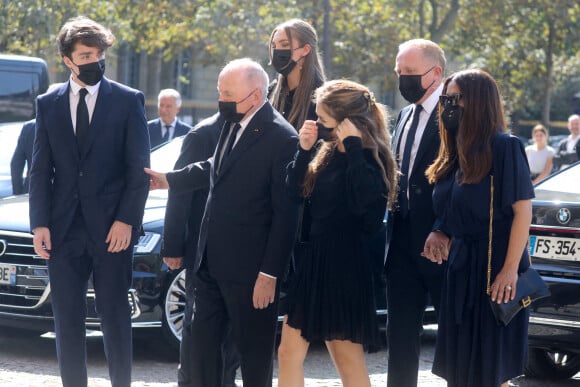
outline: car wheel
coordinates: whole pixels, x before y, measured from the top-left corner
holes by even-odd
[[[164,303],[162,326],[163,335],[170,345],[177,350],[179,350],[185,313],[186,298],[185,275],[185,270],[182,270],[172,279],[167,288]]]
[[[528,364],[525,369],[525,374],[530,377],[541,378],[539,379],[561,380],[568,379],[572,377],[580,371],[580,354],[553,351],[537,348],[529,348]]]

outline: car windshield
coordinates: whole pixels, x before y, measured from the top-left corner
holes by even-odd
[[[541,200],[546,200],[560,202],[580,202],[580,191],[579,187],[580,175],[580,163],[578,163],[543,181],[536,186],[535,187],[535,191],[536,199]]]
[[[151,168],[156,171],[163,172],[167,172],[173,170],[174,165],[180,153],[183,137],[179,137],[166,144],[158,148],[151,153]]]
[[[151,169],[160,172],[167,172],[173,170],[174,165],[180,153],[183,137],[178,137],[151,152]],[[156,190],[151,192],[156,198],[167,198],[168,190]]]

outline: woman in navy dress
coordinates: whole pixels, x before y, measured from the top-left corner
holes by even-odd
[[[390,143],[383,110],[366,87],[347,80],[326,82],[315,94],[318,122],[306,120],[299,133],[299,149],[287,172],[287,183],[290,193],[299,200],[305,198],[310,202],[311,224],[308,242],[297,252],[301,257],[288,294],[288,312],[285,317],[278,351],[280,387],[304,385],[303,364],[310,342],[323,339],[345,386],[371,386],[365,363],[364,347],[379,344],[379,338],[374,305],[373,278],[366,237],[381,227],[387,203],[392,203],[396,195],[396,166],[390,151]]]
[[[526,246],[531,218],[531,200],[534,196],[525,152],[522,144],[516,137],[505,134],[505,121],[497,85],[490,75],[480,70],[465,70],[452,75],[445,81],[443,94],[440,98],[440,125],[441,145],[438,157],[427,172],[430,181],[436,184],[433,193],[434,208],[446,233],[452,237],[444,285],[433,372],[447,380],[448,386],[459,387],[486,387],[507,386],[509,380],[522,374],[527,357],[528,310],[523,310],[506,326],[499,325],[494,319],[489,300],[499,303],[515,298],[517,276],[530,265]],[[491,278],[491,295],[486,292],[487,280],[491,175],[494,191]],[[440,252],[427,250],[422,253],[434,262],[445,258]]]

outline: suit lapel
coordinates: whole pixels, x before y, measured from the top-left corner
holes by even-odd
[[[393,150],[395,154],[395,158],[398,162],[398,165],[400,165],[399,155],[399,151],[400,143],[402,138],[402,134],[407,123],[407,122],[411,116],[412,109],[408,106],[401,114],[401,118],[395,131],[395,137],[393,143]]]
[[[411,176],[414,173],[418,165],[420,165],[422,160],[428,152],[432,147],[434,142],[437,142],[439,134],[437,116],[437,107],[432,112],[430,116],[421,139],[413,165],[413,168],[411,172]]]
[[[72,120],[70,103],[69,92],[69,83],[67,82],[62,85],[58,91],[55,100],[55,107],[54,112],[59,115],[53,122],[63,123],[54,127],[54,129],[60,132],[58,137],[63,139],[65,143],[66,149],[70,151],[76,161],[79,159],[79,152],[73,125]]]
[[[236,161],[245,152],[262,136],[264,121],[263,117],[266,112],[266,107],[269,104],[265,104],[254,116],[248,124],[237,142],[232,149],[228,157],[225,161],[223,165],[220,165],[220,171],[219,175],[223,175]]]
[[[225,141],[230,128],[230,122],[224,122],[221,130],[219,139],[215,149],[213,157],[213,161],[211,169],[211,175],[217,180],[217,174],[216,165],[219,160],[222,148]]]
[[[85,140],[84,148],[81,153],[81,158],[83,158],[89,151],[98,133],[98,128],[102,128],[105,127],[105,121],[110,111],[110,102],[111,86],[107,79],[103,78],[100,85],[94,111],[90,123],[86,141]]]

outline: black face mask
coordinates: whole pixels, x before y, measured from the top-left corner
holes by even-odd
[[[238,123],[242,120],[249,111],[254,107],[253,105],[244,113],[237,113],[237,104],[242,103],[252,95],[253,90],[248,96],[237,102],[232,101],[228,102],[222,101],[218,101],[218,109],[220,114],[227,122]]]
[[[71,62],[77,66],[79,71],[77,78],[85,84],[91,86],[97,84],[102,78],[104,74],[105,70],[105,59],[102,59],[96,62],[81,65],[77,65],[73,62],[71,57]]]
[[[287,76],[296,66],[297,62],[291,59],[292,51],[289,49],[274,49],[273,52],[271,63],[275,70],[283,76]]]
[[[333,134],[333,128],[328,128],[321,124],[321,123],[317,122],[316,124],[318,129],[318,133],[317,138],[319,140],[327,141],[327,142],[335,140],[335,136]]]
[[[459,127],[461,120],[464,108],[461,106],[456,105],[454,106],[449,106],[445,107],[442,113],[441,117],[442,123],[444,127],[447,131],[451,137],[456,137],[459,130]]]
[[[426,93],[428,88],[426,89],[422,87],[422,77],[428,73],[436,67],[434,66],[423,74],[413,75],[399,75],[399,90],[401,94],[407,101],[411,103],[415,103],[421,99]],[[433,82],[429,87],[435,82],[434,80]]]

